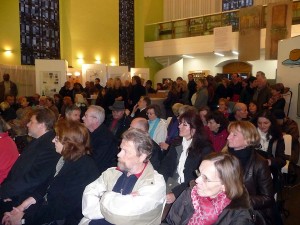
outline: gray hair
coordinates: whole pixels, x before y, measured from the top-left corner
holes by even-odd
[[[144,153],[145,154],[147,155],[145,162],[146,162],[151,158],[153,145],[152,142],[152,141],[148,133],[139,129],[135,129],[133,128],[124,132],[122,136],[122,139],[126,141],[132,141],[136,149],[137,153],[138,157],[139,156]]]
[[[235,104],[233,110],[234,115],[237,111],[241,110],[243,106],[247,109],[247,105],[243,103],[239,102]]]
[[[101,106],[93,105],[92,105],[87,108],[92,110],[91,115],[92,113],[92,117],[93,116],[97,119],[100,125],[104,122],[105,118],[105,111]]]

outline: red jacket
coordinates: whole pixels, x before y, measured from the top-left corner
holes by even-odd
[[[217,134],[211,131],[209,130],[211,129],[206,129],[208,130],[208,134],[209,138],[211,141],[215,152],[219,152],[223,149],[227,142],[227,138],[229,134],[227,130],[225,129],[218,133]]]
[[[17,159],[19,155],[19,153],[15,143],[12,139],[7,133],[0,133],[0,185],[7,176],[11,168]]]

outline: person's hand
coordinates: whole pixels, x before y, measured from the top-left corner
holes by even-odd
[[[7,212],[5,213],[3,218],[2,219],[2,224],[7,225],[21,225],[22,223],[21,221],[24,215],[24,212],[17,208],[13,207],[13,210],[11,212]]]
[[[128,116],[130,115],[130,110],[129,109],[125,109],[125,113],[127,117]]]
[[[167,150],[169,146],[167,143],[163,142],[159,143],[160,148],[163,150]]]
[[[132,112],[135,113],[136,112],[138,108],[138,104],[137,103],[134,107]]]
[[[176,199],[175,195],[172,193],[170,193],[166,195],[166,203],[168,204],[172,204]]]

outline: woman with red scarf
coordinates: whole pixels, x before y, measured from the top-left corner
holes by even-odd
[[[203,160],[199,168],[198,175],[195,186],[184,191],[181,195],[175,202],[172,207],[166,220],[167,220],[168,224],[177,225],[228,225],[232,224],[247,225],[254,225],[253,216],[253,212],[250,206],[249,196],[247,191],[243,188],[243,180],[239,160],[233,156],[226,153],[212,153]]]

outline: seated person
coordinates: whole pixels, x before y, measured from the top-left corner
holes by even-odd
[[[16,114],[15,100],[15,96],[11,95],[6,95],[5,98],[5,100],[1,103],[0,114],[5,121],[7,122],[16,118],[17,117]]]
[[[17,159],[19,155],[18,149],[17,149],[16,145],[13,140],[8,134],[7,131],[8,131],[8,127],[6,123],[2,118],[0,115],[0,164],[0,185],[7,176],[10,170]]]
[[[131,116],[133,118],[142,117],[146,119],[148,119],[148,118],[147,114],[146,109],[151,103],[151,99],[147,96],[141,96],[137,104],[134,106],[132,111],[130,115],[130,113],[129,110],[126,110],[126,114]]]
[[[196,180],[196,187],[186,189],[174,203],[166,219],[168,223],[173,225],[202,224],[212,224],[216,225],[227,224],[235,224],[254,225],[248,192],[244,189],[243,184],[242,171],[238,159],[226,153],[212,153],[203,160],[199,168],[198,177]],[[203,223],[199,223],[199,221],[203,221]]]
[[[235,121],[248,120],[248,114],[247,105],[243,103],[239,102],[238,102],[234,105],[233,112],[229,115],[228,120],[231,121]]]
[[[115,101],[113,105],[108,107],[112,111],[112,115],[107,118],[105,122],[105,123],[110,131],[113,133],[118,140],[121,140],[121,137],[122,133],[128,129],[130,125],[131,119],[131,117],[126,115],[125,112],[125,106],[124,101]]]
[[[22,200],[33,193],[39,188],[45,186],[51,177],[53,177],[55,171],[55,167],[59,159],[59,154],[55,152],[55,147],[52,141],[55,136],[53,129],[54,124],[56,120],[54,113],[50,109],[44,108],[39,108],[34,111],[29,123],[27,124],[28,130],[28,135],[34,138],[24,150],[13,166],[8,175],[1,185],[0,188],[0,218],[3,212],[11,211],[12,207],[21,203]]]
[[[14,208],[11,212],[6,212],[2,220],[7,225],[10,221],[13,225],[17,220],[21,225],[21,218],[25,219],[25,224],[43,224],[58,220],[61,221],[65,220],[65,224],[78,224],[82,217],[81,210],[81,204],[82,194],[86,185],[93,181],[97,178],[99,172],[93,160],[89,155],[89,134],[84,125],[78,122],[65,120],[60,120],[55,127],[56,136],[53,140],[57,154],[58,152],[61,156],[61,157],[56,166],[56,173],[48,185],[35,191],[18,206]]]
[[[153,105],[148,106],[146,110],[147,110],[148,121],[149,125],[149,133],[151,138],[158,144],[165,141],[165,140],[167,136],[167,125],[166,120],[160,118],[161,116],[161,111],[159,105],[155,104],[151,104]]]
[[[208,122],[208,134],[209,138],[212,142],[214,151],[219,152],[224,148],[227,143],[227,138],[229,134],[227,130],[228,122],[223,113],[219,111],[215,111],[210,113],[206,116],[206,118]]]
[[[98,179],[87,186],[83,194],[82,207],[82,212],[84,216],[79,225],[107,224],[116,224],[120,225],[139,224],[160,224],[161,216],[165,199],[165,183],[162,176],[155,171],[149,161],[151,154],[152,145],[151,140],[148,134],[138,129],[130,129],[124,133],[118,156],[118,168],[113,167],[106,170]]]
[[[77,106],[75,104],[73,105],[67,106],[65,109],[65,119],[73,121],[80,121],[81,117],[81,109]]]

